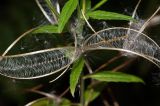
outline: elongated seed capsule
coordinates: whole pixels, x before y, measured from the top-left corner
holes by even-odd
[[[84,51],[91,50],[97,50],[102,49],[111,50],[115,50],[127,52],[127,54],[125,52],[125,55],[130,55],[133,54],[138,55],[147,59],[155,64],[159,67],[160,67],[160,47],[150,38],[146,35],[133,29],[120,27],[113,27],[115,28],[110,28],[104,29],[100,31],[95,34],[94,34],[87,39],[85,41],[83,47]]]
[[[24,54],[15,55],[5,56],[1,57],[0,62],[0,74],[1,74],[8,77],[19,79],[29,79],[42,77],[50,75],[58,72],[70,65],[75,59],[75,51],[74,47],[68,47],[64,48],[57,48],[44,50],[33,52],[28,53]]]

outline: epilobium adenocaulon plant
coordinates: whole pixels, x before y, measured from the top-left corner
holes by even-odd
[[[70,66],[75,60],[79,59],[82,55],[88,51],[104,49],[102,50],[116,50],[121,51],[124,55],[131,54],[137,55],[145,58],[152,62],[160,68],[160,48],[156,42],[155,42],[149,37],[145,34],[142,33],[147,26],[149,22],[153,17],[159,11],[160,7],[157,10],[141,27],[135,27],[139,25],[139,20],[134,19],[136,11],[138,7],[139,3],[138,3],[132,16],[127,16],[122,14],[100,10],[97,9],[108,0],[103,0],[101,1],[93,7],[91,7],[91,0],[68,0],[62,8],[58,0],[35,0],[44,15],[50,24],[46,25],[39,26],[30,30],[26,32],[13,42],[3,54],[0,58],[0,74],[11,78],[20,79],[29,79],[38,78],[51,75],[56,73],[60,73],[59,76],[53,79],[54,80],[60,77]],[[39,33],[44,33],[57,34],[65,36],[65,33],[69,33],[70,37],[73,41],[67,46],[64,44],[60,44],[61,46],[50,48],[44,50],[34,51],[28,53],[8,55],[7,54],[14,45],[23,38],[27,35],[33,35]],[[101,31],[96,32],[88,22],[89,19],[106,20],[125,20],[129,21],[129,28],[121,27],[115,27],[99,30]],[[94,33],[90,36],[86,35],[87,37],[82,36],[83,30],[85,25],[85,21],[88,26],[92,29]]]

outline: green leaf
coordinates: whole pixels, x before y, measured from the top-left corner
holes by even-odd
[[[74,95],[75,89],[78,82],[79,78],[84,66],[84,59],[82,58],[78,59],[73,65],[72,70],[70,76],[70,90],[73,97]]]
[[[88,16],[93,19],[104,20],[135,20],[130,16],[129,16],[117,13],[111,12],[109,12],[98,10],[96,11],[95,11],[87,13],[87,17]]]
[[[101,0],[100,2],[95,5],[92,9],[93,10],[95,10],[101,6],[109,0]]]
[[[45,26],[41,26],[34,30],[32,33],[58,33],[58,27],[53,25],[43,25]]]
[[[87,105],[94,100],[99,96],[101,92],[104,88],[106,84],[107,83],[102,82],[100,83],[99,83],[94,86],[89,86],[87,89],[84,93],[85,102],[85,106],[89,106]]]
[[[86,0],[86,12],[87,12],[91,10],[91,0]]]
[[[58,31],[61,32],[62,32],[65,26],[72,14],[76,8],[78,4],[78,0],[69,0],[64,6],[62,9],[62,11],[59,18],[58,27]]]
[[[62,99],[58,105],[57,103],[54,99],[48,98],[41,98],[39,99],[38,99],[29,103],[26,105],[24,106],[58,106],[56,105],[63,106],[71,106],[71,102],[67,99],[63,98]]]
[[[137,77],[133,75],[123,73],[119,72],[104,71],[103,72],[99,72],[94,74],[85,76],[84,78],[90,78],[95,79],[100,81],[113,82],[129,82],[127,83],[135,82],[144,83],[143,80],[138,77]]]
[[[59,106],[72,106],[71,103],[71,101],[65,98],[62,98],[62,101],[61,101]]]
[[[28,106],[55,106],[54,100],[47,98],[41,98],[39,99],[38,99],[29,103],[29,104],[26,105]]]

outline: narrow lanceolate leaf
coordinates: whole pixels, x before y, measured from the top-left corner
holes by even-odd
[[[55,106],[56,104],[54,100],[53,99],[45,98],[41,98],[36,100],[35,100],[25,105],[26,106]]]
[[[84,60],[85,59],[81,58],[77,60],[74,64],[72,68],[72,70],[70,76],[70,90],[73,97],[74,95],[75,89],[78,82],[79,78],[84,66]]]
[[[133,75],[123,73],[119,72],[104,71],[103,72],[99,72],[91,75],[85,76],[85,78],[90,78],[95,79],[100,81],[113,82],[125,82],[129,83],[134,82],[144,83],[143,80],[138,77],[137,77]]]
[[[102,82],[100,83],[94,85],[96,86],[88,86],[88,87],[84,93],[85,105],[86,106],[88,106],[88,104],[97,98],[101,93],[101,92],[104,88],[106,84],[107,83]]]
[[[102,0],[96,4],[92,9],[93,10],[95,10],[100,7],[106,2],[109,0]]]
[[[47,98],[41,98],[31,102],[25,105],[26,106],[71,106],[71,103],[68,99],[62,98],[60,102],[57,101],[53,99],[49,98],[45,97]]]
[[[104,20],[132,20],[134,19],[130,16],[125,15],[117,13],[112,12],[108,12],[99,10],[91,12],[90,12],[86,15],[93,19]]]
[[[45,26],[41,26],[37,28],[37,29],[32,32],[33,33],[58,33],[58,27],[53,25],[43,25]]]
[[[69,0],[64,6],[62,9],[62,11],[59,18],[58,27],[58,31],[61,32],[62,32],[65,26],[72,14],[76,8],[78,3],[78,0]]]
[[[86,12],[87,12],[91,10],[91,0],[86,0]]]

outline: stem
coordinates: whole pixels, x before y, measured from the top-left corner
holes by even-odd
[[[107,100],[104,99],[103,102],[105,106],[110,106]]]
[[[139,31],[140,33],[144,31],[144,30],[148,25],[150,21],[160,10],[160,5],[158,8],[153,14],[143,25]]]
[[[81,106],[84,106],[85,103],[84,98],[84,85],[83,72],[82,73],[80,81],[80,102]]]
[[[83,0],[82,5],[82,9],[85,14],[86,10],[85,12],[86,9],[86,0]]]
[[[141,0],[139,0],[132,14],[132,18],[135,18],[136,13],[139,6],[141,2]],[[131,20],[129,23],[130,26],[128,27],[130,28],[133,22]]]
[[[59,98],[61,98],[66,94],[68,93],[70,89],[69,90],[69,86],[64,92],[61,93],[63,94],[60,94]]]
[[[130,59],[132,60],[129,60],[118,66],[113,69],[111,69],[115,72],[123,68],[129,64],[133,61],[134,61],[134,59]]]
[[[120,54],[118,54],[118,55],[112,58],[105,63],[103,64],[94,71],[97,72],[106,67],[111,63],[117,60],[123,56]]]
[[[59,13],[57,11],[53,6],[51,1],[49,0],[45,0],[50,9],[53,11],[54,15],[58,18],[59,17]]]
[[[38,85],[34,87],[30,88],[30,90],[37,90],[43,87],[45,85],[39,84],[41,85]]]
[[[89,64],[88,60],[86,58],[85,60],[85,64],[90,74],[94,73],[93,72],[93,71],[90,65]]]
[[[59,99],[56,95],[48,93],[41,91],[33,89],[29,89],[25,91],[36,93],[47,97],[55,100],[58,102],[60,101],[60,97]]]
[[[45,0],[48,6],[51,11],[56,23],[58,23],[58,19],[57,19],[59,16],[58,12],[56,10],[53,6],[50,0]]]
[[[82,15],[89,28],[95,33],[96,33],[96,32],[87,19],[85,15],[85,12],[82,10],[81,9]]]
[[[113,104],[113,106],[119,106],[119,104],[116,99],[111,89],[112,88],[109,88],[107,89],[109,94],[110,94]]]

